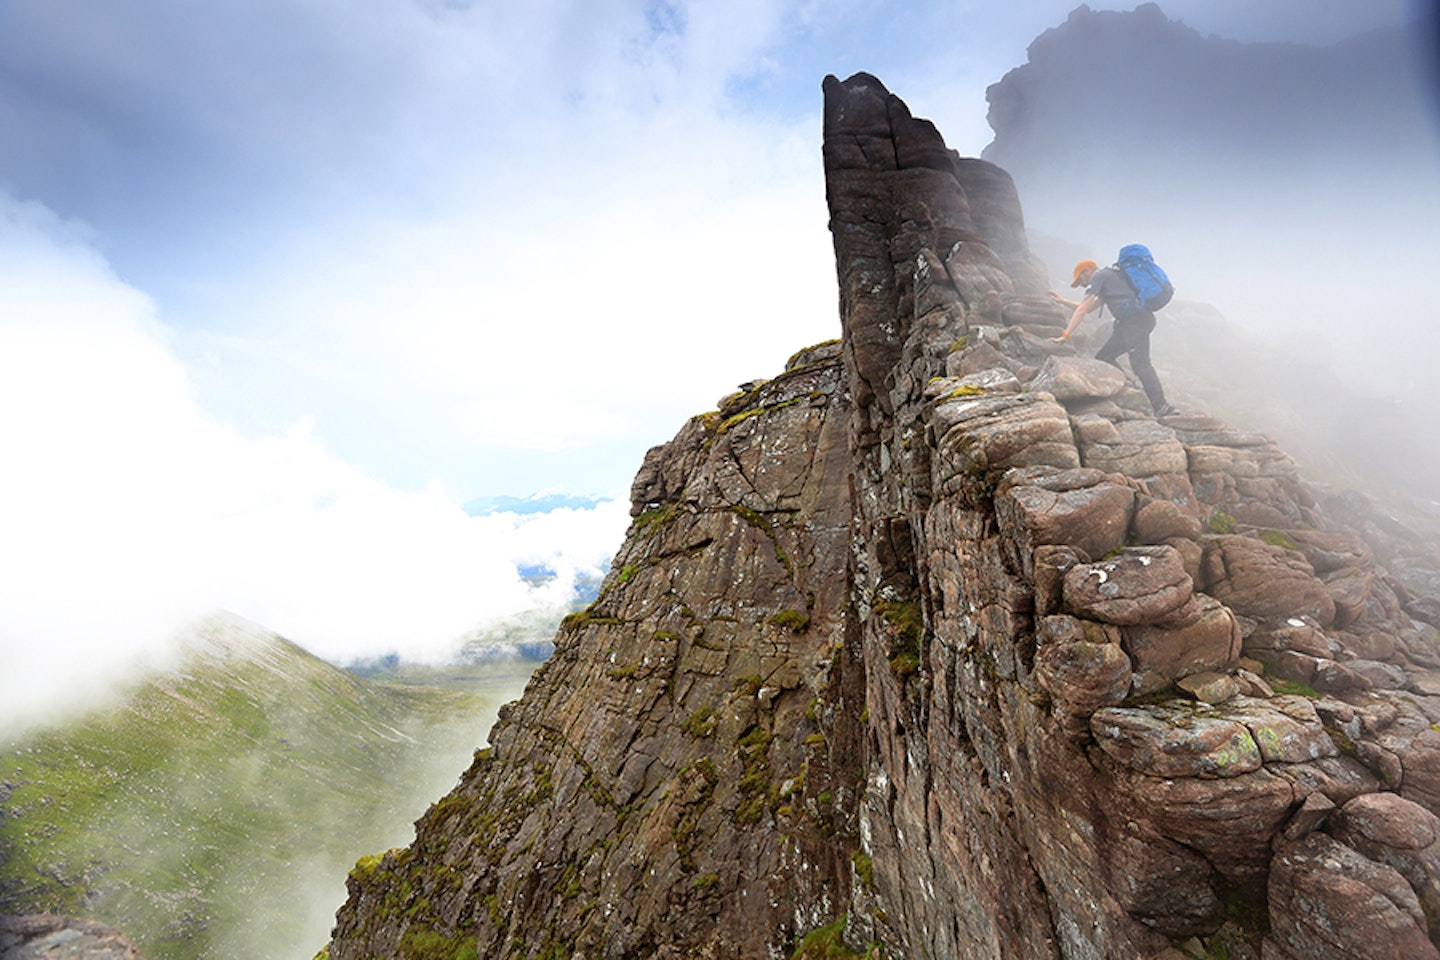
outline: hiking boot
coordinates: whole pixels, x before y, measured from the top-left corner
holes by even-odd
[[[1180,411],[1174,406],[1167,402],[1154,412],[1157,418],[1162,418],[1179,415]]]

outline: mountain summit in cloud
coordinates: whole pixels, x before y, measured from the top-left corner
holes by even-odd
[[[1010,177],[989,162],[961,158],[872,75],[825,79],[824,154],[843,338],[798,351],[776,378],[752,383],[648,453],[632,487],[632,525],[593,605],[565,619],[549,659],[454,789],[418,820],[413,844],[356,865],[328,952],[331,960],[384,957],[813,957],[1158,958],[1199,938],[1207,955],[1303,960],[1440,958],[1440,733],[1440,595],[1415,592],[1375,559],[1402,553],[1440,573],[1437,551],[1386,535],[1354,500],[1311,487],[1277,443],[1194,408],[1158,419],[1124,373],[1051,339],[1066,323],[1025,243],[1021,207]]]
[[[1173,272],[1181,299],[1209,303],[1232,322],[1203,339],[1197,361],[1255,365],[1270,394],[1291,399],[1305,425],[1411,494],[1439,503],[1440,432],[1431,387],[1433,360],[1440,350],[1428,281],[1440,256],[1440,103],[1435,96],[1434,51],[1419,24],[1378,28],[1324,47],[1295,43],[1243,43],[1194,30],[1150,3],[1126,13],[1081,6],[1029,45],[1028,60],[987,89],[994,138],[982,155],[1010,172],[1026,201],[1035,246],[1056,276],[1083,257],[1110,257],[1121,245],[1141,238]],[[1304,432],[1273,416],[1252,424],[1298,444]],[[1163,328],[1157,332],[1157,357],[1165,354]]]

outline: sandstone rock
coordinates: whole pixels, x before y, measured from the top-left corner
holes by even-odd
[[[1165,623],[1128,626],[1123,629],[1123,644],[1134,665],[1134,694],[1143,695],[1164,690],[1176,681],[1195,673],[1228,669],[1235,664],[1241,649],[1240,629],[1230,610],[1212,598],[1200,596],[1191,613],[1177,621],[1173,617]]]
[[[933,414],[933,429],[940,438],[936,459],[936,485],[957,474],[972,471],[987,472],[1025,466],[1051,466],[1063,469],[1080,467],[1079,457],[1072,440],[1068,417],[1060,406],[1044,394],[953,399],[936,405]]]
[[[1351,568],[1323,579],[1334,605],[1335,613],[1332,625],[1337,628],[1347,627],[1359,620],[1365,613],[1375,575],[1371,571]]]
[[[1017,298],[1036,309],[1043,304],[1053,315],[1061,310],[1048,296],[1049,282],[1043,262],[1030,251],[1020,199],[1013,179],[1007,170],[986,160],[960,156],[951,150],[950,155],[955,175],[967,200],[974,229],[1002,261],[1017,290]]]
[[[1143,821],[1132,821],[1125,830],[1117,832],[1102,849],[1105,872],[1120,904],[1130,916],[1170,937],[1182,937],[1201,932],[1208,933],[1218,924],[1223,906],[1212,885],[1213,867],[1198,853],[1162,836],[1143,825]]]
[[[1045,467],[1012,470],[1006,474],[996,491],[995,510],[1002,532],[1017,545],[1019,555],[1027,559],[1035,548],[1042,545],[1064,544],[1083,552],[1087,558],[1099,557],[1122,545],[1129,526],[1135,495],[1132,489],[1110,481],[1098,471],[1080,469],[1064,471]]]
[[[1130,692],[1131,668],[1129,659],[1117,644],[1098,643],[1076,638],[1072,635],[1065,638],[1042,644],[1036,654],[1035,671],[1036,682],[1049,694],[1060,712],[1073,716],[1088,718],[1098,707],[1121,703]],[[1071,625],[1066,625],[1059,630],[1069,634]],[[1053,621],[1071,618],[1048,618]],[[1051,633],[1057,632],[1052,624]]]
[[[1363,679],[1368,685],[1367,689],[1381,689],[1402,690],[1409,689],[1411,685],[1410,678],[1404,670],[1392,664],[1371,660],[1356,659],[1344,661],[1342,665],[1349,675]]]
[[[1407,880],[1425,908],[1427,917],[1440,918],[1440,819],[1423,807],[1394,794],[1383,792],[1357,797],[1345,804],[1333,822],[1331,835],[1373,861],[1393,867]],[[1432,929],[1432,934],[1440,933],[1440,929]]]
[[[1251,670],[1242,666],[1235,675],[1241,693],[1247,696],[1262,699],[1267,699],[1275,695],[1274,688],[1260,676]]]
[[[1147,477],[1159,474],[1184,473],[1187,468],[1186,451],[1168,427],[1153,420],[1136,419],[1123,421],[1115,425],[1118,439],[1113,442],[1088,442],[1081,448],[1081,460],[1086,466],[1134,477]]]
[[[1281,765],[1268,768],[1292,784],[1296,796],[1305,797],[1319,793],[1337,808],[1357,796],[1383,789],[1379,779],[1354,756],[1343,754],[1333,757],[1325,757],[1303,763]]]
[[[1097,443],[1104,444],[1117,444],[1121,442],[1120,434],[1116,426],[1121,417],[1112,418],[1093,414],[1076,414],[1072,412],[1071,419],[1077,445],[1084,446]]]
[[[1056,336],[1063,330],[1068,321],[1068,315],[1047,295],[1040,296],[1017,296],[1005,298],[1002,308],[1002,318],[1007,325],[1022,327],[1028,331],[1043,336]]]
[[[1021,392],[1021,384],[1013,373],[1002,367],[982,371],[953,379],[948,378],[940,383],[949,388],[947,393],[961,396],[982,393],[997,394],[1015,394]]]
[[[1066,606],[1077,615],[1120,625],[1154,624],[1174,615],[1192,599],[1192,581],[1184,571],[1179,554],[1171,547],[1127,548],[1114,558],[1096,563],[1079,565],[1068,572],[1064,579],[1064,595]]]
[[[1260,768],[1261,754],[1247,729],[1239,722],[1197,712],[1194,706],[1171,704],[1138,708],[1107,707],[1096,711],[1091,719],[1091,729],[1099,746],[1121,764],[1149,776],[1165,778],[1186,777],[1232,777]]]
[[[1043,545],[1035,549],[1033,563],[1035,615],[1044,618],[1061,612],[1063,607],[1063,582],[1065,574],[1076,565],[1088,561],[1088,556],[1082,557],[1079,551],[1068,545]]]
[[[983,312],[984,319],[999,322],[1003,302],[1015,294],[1013,284],[999,257],[983,242],[972,241],[957,243],[944,257],[944,269],[953,282],[962,302],[973,311]]]
[[[1427,937],[1425,918],[1420,902],[1402,875],[1393,868],[1377,863],[1325,835],[1313,833],[1275,856],[1268,887],[1271,936],[1291,957],[1324,960],[1434,960],[1440,953]]]
[[[1296,553],[1245,536],[1221,535],[1208,540],[1205,547],[1201,588],[1239,613],[1262,620],[1279,621],[1310,616],[1323,626],[1333,621],[1335,610],[1333,599],[1305,560]]]
[[[1294,651],[1318,658],[1333,658],[1338,652],[1338,645],[1329,640],[1319,626],[1310,618],[1297,617],[1262,626],[1246,638],[1244,645],[1247,651]]]
[[[1175,685],[1183,692],[1204,703],[1213,705],[1222,703],[1236,697],[1240,692],[1240,684],[1231,675],[1210,671],[1206,671],[1187,675],[1178,681]]]
[[[417,823],[413,845],[352,878],[329,951],[333,960],[409,955],[425,939],[500,960],[537,956],[751,958],[789,955],[808,932],[847,917],[846,942],[898,957],[1150,958],[1193,936],[1238,960],[1288,960],[1425,947],[1422,906],[1405,881],[1429,883],[1427,850],[1390,829],[1370,860],[1320,830],[1366,845],[1384,819],[1361,803],[1342,824],[1337,808],[1386,788],[1435,813],[1440,790],[1440,700],[1406,658],[1440,658],[1440,640],[1404,615],[1427,612],[1424,574],[1392,578],[1373,565],[1393,525],[1334,496],[1321,505],[1276,444],[1195,412],[1156,423],[1139,391],[1063,386],[1060,371],[1090,367],[1048,336],[1055,320],[1008,175],[991,165],[959,158],[873,76],[825,80],[823,152],[844,339],[801,352],[774,381],[753,381],[648,454],[632,489],[633,523],[593,606],[569,619],[524,698],[502,710],[488,750]],[[1228,672],[1238,636],[1279,675],[1335,692],[1312,706],[1237,670],[1244,692],[1220,701],[1124,705],[1135,674],[1172,679],[1202,667]],[[1271,911],[1273,937],[1225,921],[1235,904]],[[1319,859],[1271,860],[1326,843]]]
[[[1320,693],[1341,693],[1349,691],[1360,691],[1372,689],[1374,684],[1363,672],[1352,669],[1351,664],[1330,660],[1321,659],[1316,661],[1314,672],[1309,682]]]
[[[1402,796],[1440,815],[1440,732],[1428,726],[1420,729],[1413,737],[1387,736],[1381,740],[1399,760],[1403,771],[1402,778],[1392,778],[1391,784],[1399,784]]]
[[[1203,573],[1203,549],[1198,542],[1185,538],[1170,538],[1159,544],[1174,549],[1180,557],[1185,573],[1191,577],[1192,583],[1200,583]]]
[[[1292,460],[1268,444],[1262,447],[1245,446],[1241,447],[1197,445],[1187,445],[1190,472],[1197,474],[1224,475],[1233,478],[1273,477],[1293,479],[1297,473]],[[1167,422],[1167,426],[1173,430],[1176,426]]]
[[[1199,520],[1172,501],[1152,499],[1139,506],[1134,516],[1133,527],[1135,542],[1142,544],[1160,544],[1175,538],[1198,539],[1202,532]]]
[[[1080,399],[1114,397],[1126,389],[1127,381],[1123,371],[1105,362],[1088,358],[1055,356],[1047,359],[1029,389],[1033,391],[1049,393],[1062,402]]]
[[[1358,536],[1337,531],[1301,530],[1287,530],[1283,533],[1289,540],[1293,541],[1317,574],[1322,575],[1343,569],[1364,568],[1372,562],[1373,556],[1363,539]]]
[[[1266,763],[1297,764],[1339,755],[1339,749],[1325,730],[1318,714],[1309,700],[1298,696],[1281,696],[1263,701],[1240,697],[1226,704],[1223,709],[1224,715],[1243,723],[1249,731]]]
[[[1295,842],[1319,828],[1335,812],[1337,805],[1324,794],[1317,791],[1308,795],[1300,807],[1286,824],[1279,836],[1287,844]]]
[[[968,345],[962,349],[953,351],[946,356],[945,375],[949,377],[964,377],[992,370],[1003,369],[1013,373],[1017,364],[986,340],[973,337]]]
[[[1156,832],[1201,853],[1220,875],[1232,883],[1246,888],[1262,882],[1271,860],[1271,840],[1282,828],[1295,808],[1297,798],[1293,782],[1264,768],[1227,777],[1187,777],[1159,778],[1133,770],[1118,772],[1111,801],[1117,815],[1148,824]],[[1212,714],[1213,708],[1191,704],[1190,710]]]

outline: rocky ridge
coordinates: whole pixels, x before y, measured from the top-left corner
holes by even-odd
[[[634,522],[595,603],[563,624],[554,654],[501,719],[455,790],[418,821],[414,844],[356,864],[329,957],[773,957],[853,951],[895,957],[1105,958],[1204,955],[1286,960],[1440,956],[1440,693],[1437,600],[1415,594],[1374,561],[1382,531],[1340,523],[1275,443],[1198,412],[1157,420],[1125,376],[1048,339],[1065,324],[1026,245],[1019,199],[1002,169],[958,156],[873,76],[825,79],[824,155],[844,337],[798,353],[778,378],[749,385],[648,454],[632,489]]]

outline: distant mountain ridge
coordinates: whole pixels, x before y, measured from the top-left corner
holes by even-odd
[[[546,513],[561,509],[587,510],[592,509],[602,503],[609,502],[611,498],[554,493],[550,494],[534,494],[524,497],[505,495],[486,496],[473,499],[462,504],[462,509],[470,516],[484,516],[496,513],[514,513],[520,515],[530,515]]]
[[[1099,206],[1114,199],[1115,184],[1127,184],[1126,202],[1164,206],[1171,194],[1220,182],[1231,188],[1262,193],[1277,188],[1305,188],[1312,173],[1337,169],[1364,170],[1380,159],[1389,167],[1434,162],[1436,128],[1415,121],[1432,109],[1426,77],[1420,72],[1421,40],[1415,27],[1383,28],[1328,47],[1273,43],[1244,43],[1204,34],[1166,16],[1159,5],[1145,2],[1131,12],[1097,11],[1083,4],[1029,45],[1027,62],[1009,71],[987,90],[988,120],[996,135],[982,156],[1008,170],[1035,209],[1051,217],[1050,204]]]
[[[403,841],[429,795],[445,787],[481,743],[499,705],[522,690],[531,666],[485,696],[469,690],[380,686],[332,666],[267,630],[230,616],[216,616],[196,628],[177,667],[150,677],[114,706],[0,747],[0,914],[61,913],[103,920],[125,929],[149,960],[190,960],[242,956],[250,960],[294,960],[311,955],[324,941],[346,872],[360,854]]]

